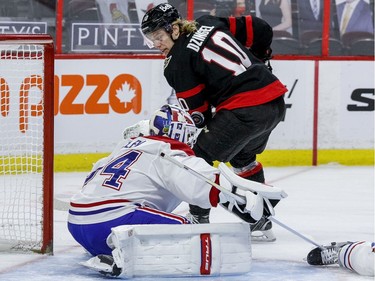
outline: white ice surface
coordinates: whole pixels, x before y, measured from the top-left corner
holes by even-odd
[[[275,218],[320,244],[325,244],[335,241],[360,240],[374,241],[374,167],[351,167],[335,165],[327,165],[315,167],[301,167],[265,168],[267,182],[284,189],[290,195],[276,207],[276,214]],[[273,230],[278,240],[272,243],[252,243],[253,259],[252,271],[245,275],[191,278],[186,277],[178,278],[135,278],[131,280],[172,280],[239,281],[304,281],[311,280],[348,281],[375,280],[371,277],[361,276],[336,266],[314,267],[307,264],[304,260],[307,254],[314,246],[275,224]],[[81,266],[79,262],[87,260],[91,257],[73,240],[66,227],[67,212],[56,210],[54,222],[54,256],[19,253],[0,253],[0,280],[13,281],[32,280],[77,281],[109,279]],[[56,173],[55,178],[55,197],[66,200],[79,189],[85,177],[85,173]],[[219,207],[211,210],[211,223],[239,221],[234,216]],[[188,209],[187,204],[181,204],[175,212],[185,214]]]

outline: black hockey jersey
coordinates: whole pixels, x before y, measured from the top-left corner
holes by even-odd
[[[198,24],[198,31],[190,34],[181,34],[170,51],[164,62],[164,74],[169,84],[176,92],[177,97],[181,106],[189,111],[198,127],[202,127],[211,117],[211,106],[215,107],[217,111],[224,109],[230,109],[259,105],[270,101],[284,94],[288,89],[274,76],[261,59],[257,58],[248,48],[251,48],[254,53],[261,53],[268,48],[272,40],[272,30],[266,22],[258,18],[249,16],[225,18],[210,16],[203,16],[197,19]]]

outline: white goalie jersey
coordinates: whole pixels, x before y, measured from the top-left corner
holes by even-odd
[[[192,167],[211,180],[215,181],[218,173],[217,169],[207,164],[203,159],[192,156],[194,154],[190,147],[182,143],[166,137],[154,136],[156,137],[139,137],[122,141],[109,156],[98,161],[94,166],[91,172],[87,177],[81,191],[71,198],[71,213],[85,213],[85,216],[75,216],[69,215],[69,223],[88,224],[114,219],[129,213],[139,206],[145,206],[170,213],[183,201],[206,208],[210,208],[217,203],[217,195],[213,205],[210,199],[210,193],[213,187],[201,179],[191,176],[187,171],[159,157],[162,152],[187,166]]]

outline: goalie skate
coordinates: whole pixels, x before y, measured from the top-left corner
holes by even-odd
[[[80,263],[82,265],[86,267],[96,271],[106,276],[116,277],[120,275],[121,273],[121,269],[117,267],[112,256],[108,255],[99,255],[92,258],[87,261]]]
[[[332,242],[331,245],[327,246],[318,247],[310,251],[307,256],[307,260],[308,264],[313,265],[328,265],[337,264],[338,262],[338,255],[339,251],[342,247],[351,242],[339,242],[341,243]]]
[[[210,223],[209,220],[209,215],[194,215],[189,212],[185,215],[186,219],[190,221],[190,223],[195,224],[201,224]]]
[[[200,208],[199,206],[191,205],[190,203],[189,208],[189,213],[187,213],[185,217],[193,224],[203,224],[210,223],[209,218],[210,213],[210,209],[208,209]]]

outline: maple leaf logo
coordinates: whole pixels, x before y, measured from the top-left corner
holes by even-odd
[[[116,96],[121,102],[128,103],[129,101],[129,104],[134,97],[135,95],[135,89],[132,88],[128,82],[126,82],[121,85],[121,88],[117,89],[116,90]]]

